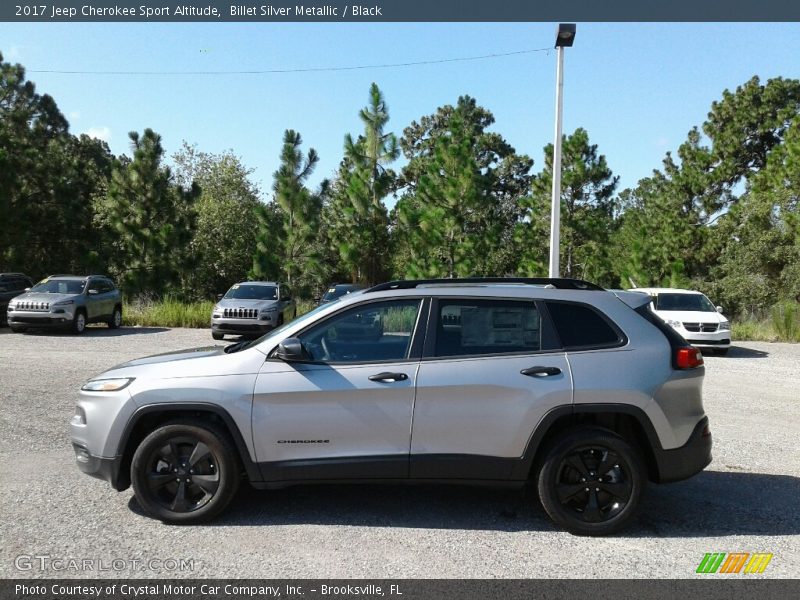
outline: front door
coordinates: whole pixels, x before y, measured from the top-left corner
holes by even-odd
[[[430,339],[426,341],[425,353],[417,378],[417,390],[412,432],[410,477],[415,478],[450,479],[508,479],[517,471],[532,433],[544,415],[552,408],[572,404],[572,388],[569,364],[563,351],[558,351],[541,318],[535,302],[531,300],[441,298],[432,306]]]
[[[267,481],[371,478],[386,479],[407,477],[411,422],[419,361],[413,349],[421,303],[418,298],[363,303],[334,315],[298,335],[308,355],[308,361],[288,363],[271,357],[264,363],[255,385],[253,412],[253,434],[257,457],[264,477]]]

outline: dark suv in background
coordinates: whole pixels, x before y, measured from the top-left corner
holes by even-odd
[[[0,324],[7,324],[6,314],[8,305],[10,300],[19,295],[24,293],[26,289],[32,287],[33,284],[30,278],[23,274],[19,273],[0,273]]]

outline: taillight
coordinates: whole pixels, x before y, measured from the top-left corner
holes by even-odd
[[[697,348],[691,347],[681,347],[677,349],[675,364],[680,369],[689,369],[698,367],[704,364],[703,358],[701,353]]]

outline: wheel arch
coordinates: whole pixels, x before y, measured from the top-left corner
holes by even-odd
[[[646,466],[648,479],[655,482],[660,480],[660,472],[658,456],[663,450],[651,421],[643,410],[635,406],[623,404],[603,403],[564,406],[553,409],[544,416],[530,438],[520,465],[515,469],[514,478],[528,479],[534,475],[548,447],[565,432],[580,426],[592,425],[604,428],[618,434],[639,449]]]
[[[242,434],[232,417],[224,408],[208,403],[185,403],[169,405],[149,405],[137,409],[128,421],[119,442],[117,455],[121,458],[117,479],[112,485],[120,492],[130,486],[130,468],[134,452],[143,439],[158,426],[168,422],[188,418],[212,423],[222,428],[230,437],[237,451],[238,458],[243,466],[248,480],[252,482],[260,481],[261,477],[257,465],[253,462]]]

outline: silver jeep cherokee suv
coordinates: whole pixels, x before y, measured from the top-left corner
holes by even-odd
[[[8,323],[13,333],[23,332],[30,328],[53,327],[70,329],[73,333],[82,334],[88,323],[97,322],[105,323],[111,328],[119,328],[122,322],[122,302],[120,292],[109,278],[102,275],[79,276],[67,275],[56,275],[45,278],[25,293],[14,298],[8,303],[7,314]]]
[[[138,502],[149,513],[167,522],[192,522],[217,516],[232,499],[242,478],[257,488],[278,488],[308,482],[422,482],[535,486],[544,508],[556,523],[574,533],[596,535],[618,531],[635,513],[646,481],[665,482],[689,478],[711,461],[711,437],[701,395],[704,372],[702,355],[648,310],[648,295],[608,291],[578,279],[508,279],[392,281],[322,306],[252,342],[177,352],[134,360],[94,377],[83,386],[70,429],[78,467],[124,491],[131,483]]]
[[[218,302],[213,309],[211,319],[212,337],[216,340],[224,339],[225,334],[242,335],[261,335],[294,318],[296,314],[296,306],[286,285],[273,282],[247,281],[235,284],[223,295],[218,296]]]

